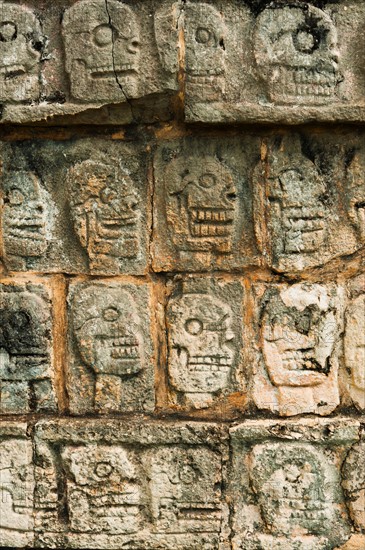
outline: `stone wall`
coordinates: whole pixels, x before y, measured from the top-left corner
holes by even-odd
[[[365,3],[359,0],[270,1],[260,0],[123,0],[0,0],[0,548],[177,550],[360,550],[365,548],[365,64]]]

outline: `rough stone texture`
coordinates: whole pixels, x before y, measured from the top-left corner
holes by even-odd
[[[52,345],[52,316],[50,296],[50,292],[44,284],[26,283],[21,284],[8,280],[0,283],[0,414],[16,414],[32,412],[54,412],[57,408],[54,387],[54,379]]]
[[[70,287],[69,304],[69,347],[70,351],[67,384],[70,401],[70,412],[78,414],[93,412],[105,413],[113,411],[154,411],[154,360],[151,327],[153,305],[150,285],[142,283],[101,282],[75,284]]]
[[[4,204],[3,208],[4,260],[7,267],[14,271],[35,271],[102,274],[109,275],[121,273],[143,274],[146,269],[150,210],[148,198],[149,192],[146,184],[147,170],[144,148],[139,144],[130,145],[97,139],[82,139],[61,142],[45,141],[26,141],[2,145],[3,173],[1,184]]]

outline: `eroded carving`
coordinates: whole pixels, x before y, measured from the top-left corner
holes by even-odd
[[[144,368],[144,346],[141,322],[135,301],[131,294],[120,286],[112,285],[89,285],[78,290],[73,299],[72,304],[73,323],[78,349],[83,362],[91,369],[95,376],[95,408],[101,411],[105,409],[121,410],[121,395],[123,380],[139,374]]]
[[[353,447],[348,454],[342,470],[343,482],[343,487],[345,491],[346,500],[350,513],[352,521],[353,520],[356,530],[365,534],[365,442],[361,442]]]
[[[237,211],[236,200],[236,189],[231,172],[224,164],[212,157],[202,158],[189,157],[172,160],[166,168],[165,179],[167,187],[167,217],[173,241],[180,250],[199,251],[210,251],[220,254],[229,253],[232,249]]]
[[[17,102],[27,100],[37,100],[40,92],[40,63],[45,41],[39,22],[32,11],[23,6],[1,2],[0,7],[0,101],[12,101]]]
[[[233,311],[229,304],[215,296],[200,293],[183,295],[170,301],[167,313],[168,331],[168,368],[170,383],[175,390],[182,393],[189,402],[198,407],[206,406],[210,403],[216,393],[226,388],[229,383],[232,369],[237,359],[237,353],[234,346],[235,333],[232,328],[233,320]]]
[[[122,259],[137,259],[140,249],[140,212],[138,208],[139,198],[134,188],[131,179],[116,165],[88,160],[71,167],[68,173],[67,180],[70,196],[71,211],[75,230],[82,246],[86,249],[89,259],[91,271],[111,274],[120,272]]]
[[[152,459],[151,474],[152,515],[157,531],[167,533],[212,532],[219,532],[221,520],[221,466],[220,457],[215,452],[205,448],[188,449],[170,448],[161,448],[155,452]]]
[[[0,386],[1,392],[0,413],[25,413],[31,411],[37,411],[54,410],[56,405],[51,373],[50,358],[51,322],[50,307],[44,292],[39,287],[31,288],[9,285],[0,285]]]
[[[324,11],[305,2],[300,5],[285,6],[280,4],[267,7],[257,18],[254,34],[254,44],[256,61],[261,78],[265,81],[268,95],[271,101],[279,103],[296,103],[318,104],[330,102],[335,98],[338,84],[342,78],[339,72],[339,53],[337,49],[337,30],[332,20]]]
[[[225,92],[225,41],[227,30],[221,14],[214,6],[203,3],[188,3],[185,8],[185,16],[184,23],[186,51],[185,59],[186,67],[186,91],[189,98],[207,102],[222,100]]]
[[[338,366],[335,350],[339,335],[341,331],[342,291],[314,284],[296,284],[289,287],[280,289],[270,289],[264,297],[261,315],[261,331],[263,358],[267,379],[255,378],[255,401],[259,407],[268,408],[285,416],[307,413],[328,414],[334,410],[339,403],[339,393],[337,380]],[[263,391],[268,382],[267,394]]]
[[[92,445],[78,446],[66,445],[61,454],[66,475],[67,493],[70,527],[72,531],[88,533],[95,533],[104,532],[112,535],[138,532],[140,521],[141,494],[136,472],[129,452],[121,446]]]
[[[307,445],[272,443],[265,443],[254,447],[251,457],[250,477],[263,520],[266,532],[259,536],[264,547],[277,548],[277,541],[281,540],[284,548],[325,548],[323,538],[331,540],[335,537],[333,530],[338,532],[347,527],[341,513],[342,496],[340,489],[340,481],[334,468],[327,460],[324,454],[318,450]]]
[[[351,222],[358,232],[359,236],[361,242],[365,242],[365,156],[364,152],[357,152],[354,156],[348,170],[346,195],[348,214]]]
[[[33,514],[34,475],[32,463],[32,446],[30,442],[22,439],[11,438],[0,441],[0,529],[1,543],[11,546],[20,546],[27,545],[31,539],[31,535],[34,525]]]
[[[136,13],[128,6],[115,0],[80,0],[65,12],[63,20],[63,31],[66,59],[66,70],[70,78],[72,96],[76,99],[87,102],[104,101],[123,101],[138,94],[138,84],[140,69],[140,31]]]

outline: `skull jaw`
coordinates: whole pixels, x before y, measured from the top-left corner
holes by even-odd
[[[275,66],[268,71],[266,84],[267,88],[267,93],[271,101],[278,104],[306,104],[319,105],[328,103],[336,97],[338,80],[335,72],[319,71],[305,67],[294,68],[282,66]]]
[[[224,100],[225,90],[225,80],[224,76],[207,74],[208,75],[198,75],[186,74],[186,95],[192,100],[202,102],[216,102]]]
[[[12,101],[16,102],[33,101],[39,101],[40,88],[38,72],[34,74],[29,72],[16,76],[10,77],[9,73],[0,70],[0,101]]]

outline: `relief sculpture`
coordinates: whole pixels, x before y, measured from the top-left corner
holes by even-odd
[[[354,522],[355,530],[362,533],[365,537],[365,441],[362,441],[354,446],[348,454],[342,470],[343,480],[343,487],[345,492],[347,505],[348,506],[351,518]],[[365,543],[365,538],[363,540]]]
[[[76,3],[65,12],[63,20],[63,34],[66,58],[66,70],[70,79],[72,97],[80,101],[87,102],[100,102],[125,101],[130,97],[135,97],[138,92],[138,84],[140,69],[140,31],[136,13],[128,6],[115,0],[82,0]]]
[[[333,21],[323,10],[304,2],[299,5],[295,4],[287,6],[279,4],[270,6],[263,10],[257,19],[254,34],[255,57],[260,77],[265,81],[269,98],[273,103],[292,104],[304,103],[319,105],[335,100],[338,85],[341,80],[339,69],[339,57],[337,31]]]

